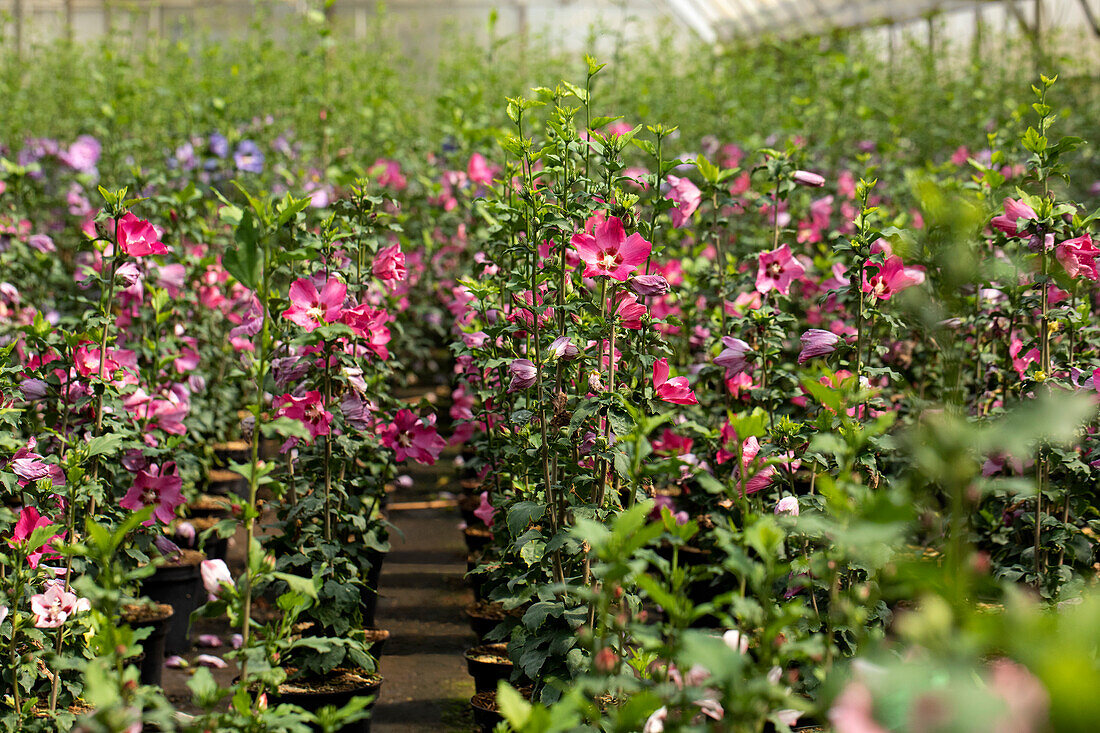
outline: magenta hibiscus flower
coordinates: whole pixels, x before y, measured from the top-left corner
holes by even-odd
[[[312,390],[299,397],[288,393],[276,398],[275,403],[277,407],[276,417],[286,417],[300,421],[309,431],[311,440],[330,434],[330,427],[334,416],[325,409],[321,393],[317,390]]]
[[[604,221],[596,223],[592,235],[582,232],[575,233],[570,241],[586,265],[584,277],[606,276],[621,282],[626,282],[636,269],[647,260],[652,250],[652,244],[636,233],[627,237],[621,220],[616,217],[610,217]]]
[[[867,263],[864,272],[863,292],[871,294],[881,300],[888,300],[894,295],[909,287],[923,283],[925,278],[925,272],[923,267],[906,267],[899,255],[891,255],[880,265],[873,263]]]
[[[167,525],[175,518],[175,510],[186,502],[181,492],[182,482],[174,462],[168,462],[158,469],[157,465],[153,464],[138,473],[133,484],[119,503],[121,507],[137,511],[150,506],[155,506],[154,515],[155,519]],[[143,523],[147,526],[153,523],[151,519]]]
[[[27,541],[36,529],[49,526],[53,524],[49,518],[40,515],[37,509],[33,507],[24,507],[21,512],[14,528],[12,537],[6,541],[13,547]],[[56,541],[64,539],[65,532],[54,536],[38,549],[30,553],[27,557],[28,563],[31,568],[36,568],[41,560],[49,560],[59,558],[58,554],[51,552],[47,549]]]
[[[402,409],[395,415],[394,422],[381,434],[381,440],[384,446],[395,450],[396,460],[403,461],[409,458],[421,463],[432,465],[446,446],[446,441],[437,434],[434,425],[428,425],[410,410]]]
[[[687,378],[682,376],[669,379],[669,368],[667,359],[663,358],[656,361],[653,366],[653,384],[656,396],[664,401],[675,404],[686,405],[698,404],[698,400],[689,386]]]
[[[156,227],[146,220],[139,220],[133,213],[129,212],[118,221],[117,232],[118,245],[122,252],[133,257],[140,257],[152,254],[167,254],[168,250],[160,240]]]
[[[331,323],[340,319],[343,314],[343,305],[346,295],[346,284],[335,278],[329,278],[324,284],[320,292],[309,278],[300,278],[291,285],[289,292],[291,306],[282,313],[284,317],[308,331],[312,331],[326,323]]]

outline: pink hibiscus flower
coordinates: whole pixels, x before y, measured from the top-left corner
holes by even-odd
[[[909,287],[923,283],[925,278],[925,271],[923,267],[906,267],[898,255],[889,255],[881,266],[870,262],[865,266],[864,275],[863,292],[871,294],[881,300],[888,300],[894,295]]]
[[[139,220],[133,213],[129,212],[118,221],[117,234],[119,248],[124,253],[133,257],[140,257],[152,254],[167,254],[168,250],[160,240],[158,231],[151,223],[145,220]]]
[[[1057,258],[1071,277],[1081,276],[1092,281],[1100,280],[1100,276],[1095,259],[1100,254],[1100,250],[1095,247],[1090,235],[1086,233],[1078,237],[1064,241],[1057,245],[1055,252]]]
[[[365,345],[382,360],[387,360],[390,354],[386,346],[391,339],[391,332],[386,325],[392,318],[384,309],[374,308],[366,303],[344,310],[340,320],[347,325],[361,338],[365,340]]]
[[[427,465],[432,465],[446,446],[446,441],[438,435],[434,425],[425,424],[423,420],[407,409],[402,409],[395,415],[394,422],[381,434],[381,440],[384,446],[395,450],[396,460],[403,461],[409,458]]]
[[[155,506],[153,517],[164,524],[169,524],[175,517],[175,510],[186,502],[181,492],[182,482],[174,462],[168,462],[158,469],[157,465],[153,464],[138,473],[133,484],[119,503],[121,507],[137,511],[150,506]],[[147,526],[154,522],[150,519],[143,523]]]
[[[13,547],[27,541],[36,529],[49,526],[53,524],[49,518],[40,515],[37,509],[33,507],[24,507],[14,528],[12,537],[6,541]],[[49,548],[53,543],[64,539],[65,533],[60,533],[52,537],[39,548],[28,555],[27,560],[31,568],[37,568],[40,561],[56,559],[61,556],[44,548]]]
[[[376,254],[372,268],[373,275],[382,280],[393,280],[400,281],[406,279],[407,273],[405,256],[401,250],[400,243],[383,248]]]
[[[690,221],[691,217],[698,208],[702,199],[702,193],[690,179],[669,175],[667,179],[670,189],[667,198],[678,205],[668,212],[674,228],[679,228]]]
[[[792,281],[800,278],[805,274],[805,269],[801,263],[792,256],[789,246],[785,244],[775,250],[761,253],[758,262],[758,271],[756,279],[756,290],[764,295],[774,289],[784,296],[788,295]]]
[[[586,265],[584,277],[606,276],[621,282],[626,282],[636,269],[647,260],[652,250],[652,244],[642,238],[640,234],[635,233],[627,237],[621,220],[616,217],[610,217],[603,221],[596,223],[593,235],[580,232],[574,234],[570,241]]]
[[[662,400],[673,404],[688,405],[699,404],[693,391],[689,387],[687,378],[682,376],[669,379],[669,368],[667,359],[663,358],[656,361],[653,366],[653,384],[656,396]]]
[[[330,434],[330,427],[334,416],[325,409],[321,393],[317,390],[307,391],[303,396],[297,397],[292,394],[285,394],[276,398],[275,403],[277,407],[276,416],[294,419],[302,423],[310,433],[311,440]]]
[[[300,278],[291,285],[289,292],[291,306],[283,312],[282,316],[310,332],[326,323],[331,323],[340,319],[343,313],[343,305],[346,295],[346,284],[335,278],[329,278],[324,284],[320,292],[309,278]]]
[[[1016,223],[1020,220],[1034,220],[1038,218],[1037,214],[1031,207],[1024,203],[1010,198],[1004,198],[1004,214],[994,217],[991,221],[991,226],[1014,238],[1020,234]]]

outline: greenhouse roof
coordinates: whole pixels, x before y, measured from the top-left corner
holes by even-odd
[[[670,9],[705,41],[712,42],[734,37],[747,37],[769,34],[785,36],[819,33],[836,28],[851,28],[883,24],[900,24],[940,15],[995,6],[1008,17],[1013,18],[1025,30],[1033,29],[1037,12],[1045,25],[1056,23],[1061,19],[1080,18],[1097,30],[1096,18],[1100,13],[1096,0],[967,0],[665,0]]]

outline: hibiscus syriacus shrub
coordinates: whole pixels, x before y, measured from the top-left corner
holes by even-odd
[[[1027,166],[983,167],[969,184],[912,175],[907,185],[882,185],[875,157],[864,154],[830,178],[814,171],[803,139],[749,153],[730,145],[684,160],[671,157],[669,127],[624,125],[590,113],[592,87],[601,67],[591,62],[585,86],[565,84],[507,104],[514,132],[501,141],[506,160],[485,199],[475,277],[465,281],[454,346],[465,433],[477,447],[483,517],[495,536],[474,574],[489,599],[523,611],[492,634],[508,643],[520,680],[535,680],[535,697],[551,701],[567,690],[615,704],[625,730],[718,722],[751,730],[766,720],[785,727],[830,699],[826,682],[848,656],[875,648],[888,636],[925,557],[943,557],[944,596],[966,625],[962,598],[1002,596],[998,582],[1022,580],[1049,597],[1095,556],[1070,497],[1089,447],[1033,418],[1024,431],[1011,427],[1043,410],[1059,372],[1051,357],[1061,347],[1069,356],[1059,373],[1081,391],[1090,373],[1071,364],[1087,350],[1080,336],[1088,306],[1071,301],[1064,332],[1052,326],[1053,278],[1088,282],[1095,253],[1082,207],[1056,201],[1050,181],[1079,140],[1050,140],[1049,80],[1038,90],[1040,125],[1023,135]],[[1025,453],[1036,453],[1037,502],[997,472],[1028,470],[1006,459],[1004,435],[1014,431]],[[700,638],[681,631],[701,626],[736,635],[704,670],[692,671]],[[1009,185],[1021,190],[990,224],[991,202]],[[1064,408],[1070,432],[1089,416],[1078,402]],[[956,433],[960,413],[975,426],[973,436]],[[631,528],[605,534],[624,510]],[[982,459],[988,484],[971,470]],[[990,336],[1019,333],[1019,343]],[[1040,369],[1024,381],[1031,361]]]

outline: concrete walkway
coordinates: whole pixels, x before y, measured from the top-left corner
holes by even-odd
[[[394,496],[387,514],[398,530],[391,535],[392,548],[383,565],[376,625],[391,632],[380,663],[384,681],[381,696],[375,708],[372,725],[373,733],[401,733],[473,730],[467,704],[474,691],[472,678],[467,674],[463,652],[476,643],[463,609],[473,599],[462,578],[466,570],[464,538],[458,528],[459,518],[454,508],[436,500],[439,492],[454,489],[447,473],[452,466],[446,454],[435,467],[406,467],[414,482],[412,489],[402,489]]]

